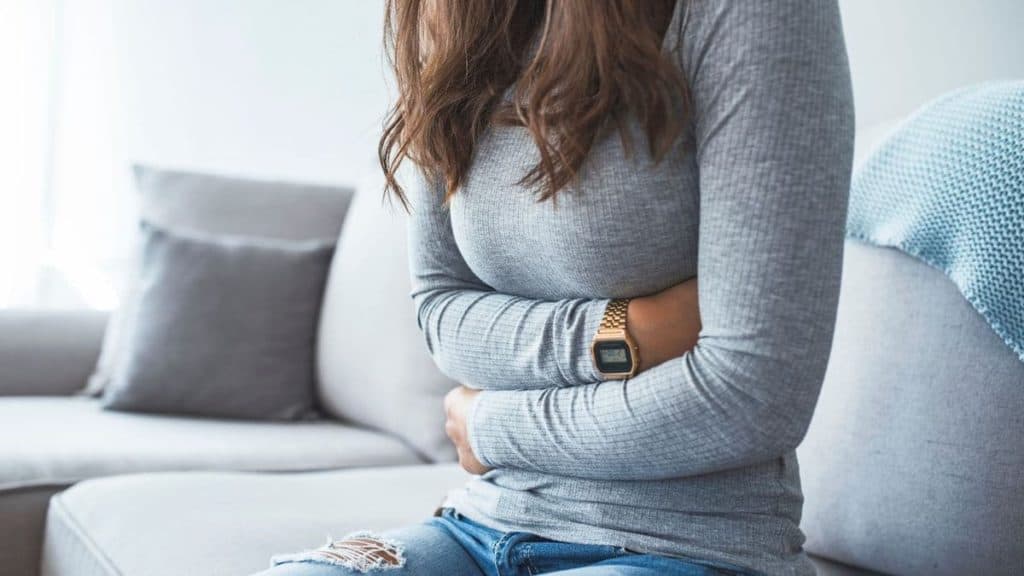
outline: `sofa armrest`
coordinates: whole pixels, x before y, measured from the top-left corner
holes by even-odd
[[[82,389],[95,367],[101,347],[108,313],[93,311],[0,310],[0,396],[35,395],[70,395]]]

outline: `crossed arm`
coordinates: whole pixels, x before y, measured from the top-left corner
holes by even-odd
[[[509,467],[593,479],[656,479],[701,474],[759,462],[785,454],[799,444],[809,422],[827,362],[837,301],[852,144],[852,109],[848,73],[836,6],[831,3],[807,4],[795,1],[765,4],[758,2],[701,3],[694,34],[703,50],[684,50],[690,59],[684,62],[692,95],[697,157],[700,175],[699,292],[700,334],[691,348],[627,381],[600,382],[586,352],[607,301],[580,299],[545,302],[498,293],[476,278],[461,258],[437,190],[423,181],[410,232],[415,305],[434,360],[450,376],[481,391],[467,416],[468,440],[474,457],[487,467]]]
[[[467,387],[479,390],[514,390],[560,388],[601,382],[589,355],[589,346],[601,320],[608,300],[582,298],[547,301],[499,293],[475,276],[456,247],[448,215],[439,202],[444,192],[418,174],[412,188],[412,200],[418,204],[410,230],[413,287],[412,296],[417,312],[418,322],[434,360],[444,373]],[[641,349],[641,372],[692,349],[700,328],[696,278],[659,293],[632,300],[629,311],[629,330]]]

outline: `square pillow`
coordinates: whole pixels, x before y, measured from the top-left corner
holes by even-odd
[[[336,240],[352,197],[352,188],[265,180],[164,169],[135,164],[133,171],[141,219],[170,230],[289,240]],[[133,330],[128,321],[137,302],[137,256],[122,288],[120,307],[111,315],[97,365],[82,393],[93,396],[100,395],[111,379],[125,345]]]
[[[279,240],[174,232],[143,222],[140,266],[135,306],[128,321],[133,330],[123,338],[124,349],[103,395],[104,407],[120,410],[231,418],[288,420],[311,416],[314,412],[314,351],[321,300],[333,250],[332,242]]]

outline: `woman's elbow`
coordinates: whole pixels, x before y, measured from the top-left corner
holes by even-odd
[[[723,375],[720,382],[725,393],[733,398],[734,422],[746,460],[751,462],[771,459],[790,453],[803,441],[810,424],[823,380],[827,358],[797,361],[773,360],[755,364],[743,374]]]
[[[762,420],[769,422],[769,426],[758,427],[753,443],[758,460],[765,460],[782,456],[795,450],[805,437],[813,414],[813,407],[782,407],[773,414],[762,416]]]
[[[437,341],[438,336],[433,328],[432,317],[438,303],[435,294],[413,292],[412,296],[415,318],[426,350],[439,370],[447,376],[452,377],[449,372],[451,367],[445,362],[445,358]]]
[[[766,405],[757,416],[768,424],[762,428],[762,446],[766,453],[776,457],[792,452],[803,441],[811,422],[824,378],[824,362],[819,369],[815,366],[797,366],[791,380],[793,384],[785,394],[781,394]]]
[[[808,429],[814,408],[803,402],[784,402],[781,401],[747,407],[734,424],[734,438],[736,449],[733,454],[736,461],[732,464],[751,464],[770,460],[781,457],[795,450],[802,441]]]

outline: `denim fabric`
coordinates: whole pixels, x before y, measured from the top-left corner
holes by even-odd
[[[538,574],[549,574],[563,576],[743,576],[747,574],[736,568],[700,561],[637,553],[615,546],[576,544],[549,540],[526,532],[503,532],[489,528],[466,518],[451,508],[445,508],[440,515],[420,524],[382,533],[379,537],[395,546],[404,562],[402,566],[377,566],[365,571],[347,567],[339,563],[315,559],[304,553],[275,557],[272,568],[255,576],[345,576],[386,571],[397,576],[530,576]]]

